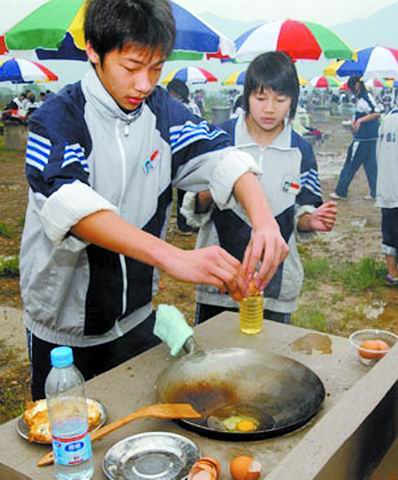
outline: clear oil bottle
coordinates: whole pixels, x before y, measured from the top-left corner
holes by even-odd
[[[256,291],[249,294],[249,296],[244,299],[240,302],[240,329],[242,333],[249,334],[257,334],[262,331],[263,323],[264,297],[261,292]]]

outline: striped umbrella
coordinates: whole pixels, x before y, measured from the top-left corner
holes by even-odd
[[[58,76],[54,73],[39,63],[23,59],[11,58],[13,59],[6,59],[0,62],[0,82],[7,81],[15,83],[43,82],[56,81],[58,80]]]
[[[227,79],[222,82],[223,85],[227,85],[231,86],[236,85],[244,85],[245,80],[246,72],[245,70],[239,70],[232,73],[232,74],[227,77]]]
[[[246,73],[246,71],[238,70],[240,71],[233,72],[227,79],[223,81],[223,85],[244,85]],[[299,82],[300,86],[304,86],[309,84],[309,82],[307,79],[300,75],[298,75]]]
[[[189,66],[175,69],[166,76],[161,83],[167,85],[170,81],[174,79],[178,79],[188,84],[204,84],[210,82],[216,82],[218,79],[210,72],[202,68],[195,67]]]
[[[324,68],[323,73],[324,75],[329,76],[337,76],[339,75],[338,71],[341,66],[343,65],[344,61],[345,60],[338,60],[332,62]]]
[[[398,80],[394,80],[393,78],[387,78],[383,81],[385,82],[385,86],[389,88],[398,88]]]
[[[380,80],[377,78],[370,78],[372,79],[368,79],[365,83],[366,87],[371,88],[383,88],[387,86],[387,85],[385,80]]]
[[[23,18],[12,27],[3,32],[3,40],[0,39],[0,54],[8,50],[36,50],[39,59],[61,59],[86,60],[83,26],[86,4],[85,0],[47,0],[44,4]],[[229,39],[177,4],[172,2],[172,13],[176,19],[177,34],[173,52],[173,59],[193,59],[202,58],[204,53],[210,53],[233,56],[235,50],[234,43]]]
[[[385,77],[389,77],[398,79],[398,49],[377,46],[375,47],[362,49],[357,51],[357,61],[345,61],[336,70],[337,75],[342,76],[360,75],[366,79],[376,77],[382,78]]]
[[[340,86],[340,82],[334,77],[328,76],[317,76],[310,81],[311,86],[318,89],[324,89],[337,88]]]
[[[307,79],[300,75],[298,75],[299,82],[300,86],[305,86],[309,84],[309,81]]]
[[[348,59],[352,58],[353,50],[341,39],[329,29],[321,25],[310,22],[303,22],[292,20],[287,20],[268,23],[255,27],[246,32],[235,41],[236,51],[237,49],[236,58],[240,61],[251,61],[258,55],[267,51],[282,51],[288,54],[293,60],[304,59],[319,59],[322,53],[327,58],[333,58]]]

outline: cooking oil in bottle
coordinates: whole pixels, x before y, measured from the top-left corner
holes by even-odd
[[[262,330],[263,324],[263,320],[264,298],[261,292],[254,293],[250,293],[248,297],[244,298],[240,303],[240,329],[242,333],[249,334],[258,334]]]

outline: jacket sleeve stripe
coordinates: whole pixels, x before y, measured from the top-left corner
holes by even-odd
[[[35,148],[30,146],[31,145],[27,145],[26,156],[37,160],[43,163],[43,164],[47,164],[49,156],[47,155],[43,155],[42,152],[41,152]]]
[[[26,157],[26,164],[31,166],[41,171],[42,173],[44,170],[46,165],[47,164],[27,154]]]
[[[32,132],[29,132],[26,153],[26,163],[31,166],[43,172],[48,162],[51,151],[51,142],[46,138]]]
[[[45,148],[50,152],[50,149],[47,147],[51,147],[51,143],[50,140],[35,133],[31,131],[30,131],[28,136],[28,140],[38,144]]]
[[[313,169],[309,169],[311,170],[305,172],[301,174],[300,178],[301,188],[306,188],[316,195],[319,196],[322,194],[320,181],[319,180],[319,176],[317,170]]]
[[[221,135],[225,135],[225,133],[221,131],[215,130],[210,133],[198,131],[194,132],[188,136],[184,136],[184,138],[179,140],[175,142],[171,141],[171,148],[172,154],[176,153],[182,149],[200,140],[213,140]]]
[[[85,157],[84,149],[78,144],[74,144],[72,145],[65,145],[64,151],[63,162],[61,168],[64,168],[76,162],[81,164],[85,172],[89,172],[89,167],[87,161]]]

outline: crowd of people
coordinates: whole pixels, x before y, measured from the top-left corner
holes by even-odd
[[[21,288],[32,373],[32,395],[35,400],[44,396],[44,381],[50,369],[50,351],[59,344],[72,346],[76,365],[87,380],[156,345],[160,341],[153,335],[154,317],[151,301],[157,290],[157,268],[175,278],[197,285],[197,322],[204,321],[222,310],[237,309],[238,302],[247,295],[251,283],[266,297],[265,318],[289,324],[302,286],[303,272],[296,243],[302,238],[333,229],[336,220],[338,195],[331,201],[323,202],[317,163],[311,144],[295,131],[293,121],[300,102],[300,88],[295,64],[282,52],[271,52],[258,56],[248,67],[243,94],[231,120],[219,126],[203,120],[204,96],[199,90],[192,95],[182,82],[170,83],[167,90],[157,85],[177,34],[169,1],[141,2],[146,8],[138,9],[127,0],[92,0],[87,8],[84,27],[87,54],[92,65],[82,81],[65,88],[50,102],[46,102],[30,116],[26,160],[26,172],[30,193],[20,255]],[[376,192],[383,208],[383,240],[391,285],[398,285],[397,260],[398,238],[398,205],[396,189],[384,185]],[[182,212],[193,229],[199,229],[197,249],[184,251],[164,240],[171,209],[173,187],[182,191]],[[351,90],[358,99],[353,135],[378,122],[378,115],[369,96],[355,80]],[[396,147],[395,118],[392,114],[382,128],[379,145],[382,158]],[[354,138],[363,148],[376,140],[372,135],[368,138]],[[371,196],[377,172],[372,170]],[[349,161],[357,155],[350,146]]]
[[[20,123],[26,123],[30,115],[44,104],[54,93],[50,90],[43,91],[36,95],[29,89],[28,89],[11,99],[6,105],[2,115],[2,120]]]

